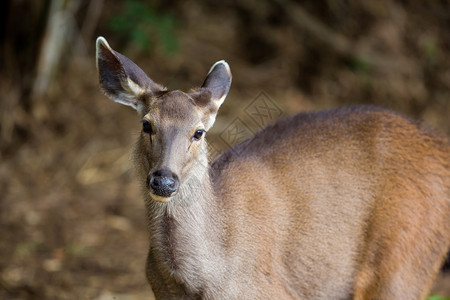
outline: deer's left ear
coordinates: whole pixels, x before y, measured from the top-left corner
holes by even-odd
[[[229,65],[223,60],[222,60],[215,63],[211,68],[201,88],[196,91],[191,93],[190,95],[197,103],[201,107],[205,109],[204,123],[207,131],[214,124],[217,113],[220,107],[224,101],[229,91],[231,85],[232,77]]]
[[[100,83],[102,91],[111,99],[119,103],[132,107],[141,113],[144,107],[143,98],[144,95],[156,95],[166,89],[152,80],[135,63],[123,55],[113,50],[104,37],[98,37],[96,43],[96,60]]]

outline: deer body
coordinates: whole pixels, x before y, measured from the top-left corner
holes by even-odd
[[[227,94],[231,81],[231,74],[225,61],[216,63],[210,71],[201,89],[186,93],[179,91],[169,92],[149,79],[136,65],[110,48],[102,37],[97,42],[97,62],[103,91],[112,99],[137,109],[143,121],[143,130],[134,148],[133,158],[146,200],[150,245],[147,263],[147,277],[158,299],[424,299],[450,247],[450,147],[448,141],[415,123],[387,110],[364,106],[301,114],[281,120],[257,133],[254,137],[228,150],[212,163],[208,163],[204,133],[212,126],[218,109]]]

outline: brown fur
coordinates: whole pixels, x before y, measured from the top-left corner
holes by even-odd
[[[212,123],[231,82],[231,74],[223,62],[211,70],[203,87],[210,98],[211,105],[199,91],[193,93],[153,91],[135,97],[142,103],[125,104],[139,108],[141,117],[151,122],[156,132],[151,136],[142,132],[136,144],[133,157],[146,201],[150,243],[147,265],[147,276],[157,299],[424,299],[450,247],[450,147],[448,141],[416,123],[388,110],[364,106],[343,108],[319,112],[303,113],[281,120],[257,133],[254,137],[228,150],[212,163],[208,163],[205,138],[194,142],[190,138],[195,130]],[[168,169],[179,176],[180,186],[176,194],[161,203],[146,186],[147,175],[161,168]],[[104,40],[100,40],[99,57],[110,48]],[[226,82],[219,87],[216,80]],[[117,70],[117,60],[111,63]],[[126,68],[126,74],[134,71]],[[102,61],[101,66],[109,65]]]

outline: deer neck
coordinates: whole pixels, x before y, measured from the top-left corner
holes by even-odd
[[[213,191],[209,174],[209,167],[201,166],[193,169],[188,179],[180,187],[178,194],[167,203],[159,203],[147,198],[148,215],[150,234],[150,251],[152,251],[159,269],[175,278],[177,282],[185,283],[185,286],[201,288],[197,285],[205,278],[217,277],[221,273],[217,266],[226,266],[223,261],[225,257],[223,249],[223,232],[220,226],[223,219],[218,199]]]

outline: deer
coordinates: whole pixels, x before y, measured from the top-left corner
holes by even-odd
[[[131,155],[145,202],[149,247],[146,263],[146,276],[156,299],[425,299],[450,249],[450,145],[448,139],[419,122],[387,109],[374,106],[357,105],[319,111],[303,112],[279,120],[262,129],[252,137],[226,150],[213,161],[208,156],[206,135],[215,122],[216,116],[230,89],[232,77],[229,65],[224,60],[216,62],[209,71],[201,87],[189,91],[169,90],[154,81],[130,59],[112,49],[104,37],[98,37],[96,44],[96,61],[101,91],[112,100],[135,109],[143,126]]]

